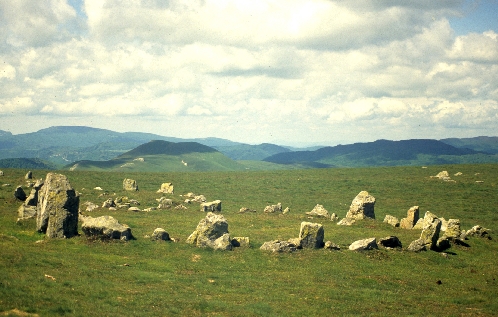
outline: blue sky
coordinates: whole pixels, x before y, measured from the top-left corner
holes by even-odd
[[[496,136],[498,129],[498,0],[477,1],[433,0],[402,1],[286,0],[141,0],[131,1],[109,0],[52,0],[48,2],[18,1],[0,1],[0,129],[18,134],[58,125],[81,125],[120,131],[137,131],[184,138],[218,137],[254,144],[266,142],[288,145],[332,145],[388,139],[471,137],[483,135]]]

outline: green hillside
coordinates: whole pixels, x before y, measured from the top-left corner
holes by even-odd
[[[444,139],[440,140],[440,141],[458,148],[464,148],[471,149],[476,151],[485,152],[491,154],[498,154],[498,137],[494,137],[480,136],[481,137],[469,138],[452,138]]]
[[[10,168],[31,169],[55,169],[57,168],[53,163],[44,161],[37,158],[12,158],[8,159],[0,159],[0,168]]]

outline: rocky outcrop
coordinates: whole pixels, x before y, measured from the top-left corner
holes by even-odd
[[[138,186],[136,181],[132,179],[124,179],[123,182],[123,189],[129,191],[139,191]]]
[[[95,217],[97,218],[89,217],[83,217],[82,231],[87,237],[104,240],[109,239],[119,239],[125,241],[133,239],[130,227],[126,225],[119,223],[116,219],[111,216],[107,216]]]
[[[346,214],[346,218],[354,219],[358,220],[362,219],[367,218],[375,219],[374,204],[375,206],[375,198],[366,191],[361,191],[354,199],[351,204],[348,213]]]
[[[201,203],[200,207],[200,211],[207,212],[221,212],[222,210],[221,200],[215,200],[215,201],[203,203]]]
[[[174,187],[172,183],[163,183],[160,188],[157,192],[159,193],[172,194],[174,193]]]
[[[385,223],[387,223],[393,226],[394,227],[398,227],[400,226],[400,222],[398,218],[390,215],[386,215],[383,221]]]
[[[264,211],[265,213],[269,213],[282,212],[282,205],[283,204],[279,203],[276,205],[269,205],[265,207]]]
[[[297,249],[296,245],[292,243],[287,241],[273,240],[274,241],[270,241],[263,243],[263,244],[260,248],[260,249],[265,251],[269,251],[273,253],[292,252],[296,251]]]
[[[323,238],[324,240],[324,230],[322,225],[318,223],[302,222],[300,229],[299,238],[301,242],[300,244],[302,248],[322,248],[324,245]]]
[[[209,212],[208,213],[205,218],[199,222],[195,230],[187,239],[187,243],[192,244],[198,247],[206,247],[218,250],[231,250],[232,248],[231,240],[229,236],[228,228],[228,224],[226,220],[222,215]]]
[[[378,249],[378,244],[377,246],[376,238],[366,238],[368,239],[359,240],[354,242],[349,246],[349,250],[356,251],[360,251]]]
[[[413,229],[419,219],[419,206],[412,206],[407,212],[407,217],[400,220],[400,228],[407,229]]]
[[[317,204],[313,209],[312,211],[308,212],[306,212],[307,215],[312,216],[328,218],[330,218],[330,214],[328,212],[323,206],[324,205]]]
[[[448,172],[446,171],[442,171],[440,172],[435,176],[431,176],[431,178],[436,178],[446,181],[450,181],[451,179]]]

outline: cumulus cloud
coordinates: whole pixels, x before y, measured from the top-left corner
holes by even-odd
[[[41,128],[77,118],[101,128],[124,128],[128,119],[135,123],[128,129],[183,137],[219,136],[250,143],[267,142],[332,144],[405,135],[410,138],[431,136],[436,137],[462,136],[464,128],[468,134],[491,134],[496,128],[498,89],[495,79],[498,75],[498,53],[497,30],[456,36],[448,19],[461,13],[462,1],[376,1],[280,0],[230,1],[226,0],[164,1],[147,0],[127,1],[72,1],[73,7],[64,0],[52,0],[41,5],[30,1],[0,2],[0,34],[3,39],[0,45],[0,129],[9,129],[16,133],[25,131],[15,121],[26,120],[26,116],[43,116],[32,128]]]

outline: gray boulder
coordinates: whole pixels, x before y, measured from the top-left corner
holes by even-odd
[[[264,211],[265,213],[269,213],[282,212],[282,207],[281,203],[276,204],[278,205],[269,205],[265,207]]]
[[[323,240],[324,238],[324,230],[322,225],[318,223],[302,222],[300,229],[299,238],[301,241],[301,246],[304,248],[322,248],[324,244]]]
[[[26,175],[25,174],[25,179],[28,180],[32,179],[33,178],[32,171],[28,171]]]
[[[466,232],[466,236],[469,237],[478,237],[491,239],[491,237],[489,233],[490,230],[485,228],[478,225],[476,225]]]
[[[360,251],[378,249],[378,244],[377,246],[376,238],[366,238],[368,239],[359,240],[354,242],[349,246],[349,250],[356,251]]]
[[[168,209],[172,207],[173,206],[173,202],[172,199],[164,198],[166,197],[162,197],[156,200],[159,202],[159,206],[158,204],[157,209]]]
[[[214,200],[216,201],[201,203],[200,206],[200,211],[207,212],[221,212],[222,209],[221,200]]]
[[[231,242],[232,246],[237,247],[242,247],[249,248],[250,246],[250,241],[249,237],[234,237]]]
[[[439,237],[441,225],[441,222],[436,216],[429,212],[427,212],[424,218],[424,226],[421,233],[420,238],[426,246],[429,249],[433,250],[437,250],[437,244]]]
[[[69,238],[77,235],[79,206],[79,197],[70,184],[66,176],[61,174],[52,173],[48,173],[45,180],[44,184],[38,192],[37,217],[37,231],[44,233],[50,238]]]
[[[231,250],[232,248],[231,240],[229,236],[228,228],[228,224],[226,220],[222,215],[211,212],[208,212],[205,218],[199,222],[194,232],[188,237],[186,242],[197,246],[198,247],[206,247],[218,250]]]
[[[308,212],[306,212],[307,215],[319,217],[330,218],[330,214],[328,212],[323,206],[324,205],[317,204],[313,209],[312,211]]]
[[[412,206],[407,212],[407,217],[402,219],[401,218],[400,227],[404,229],[413,229],[419,219],[419,206]]]
[[[115,202],[112,198],[108,198],[107,200],[103,202],[102,207],[103,208],[107,208],[116,207],[116,203]]]
[[[27,198],[27,196],[25,192],[22,187],[23,186],[19,186],[15,189],[14,194],[14,196],[16,199],[24,202]]]
[[[415,252],[426,251],[427,249],[425,242],[421,239],[418,239],[411,242],[407,249],[409,251]]]
[[[126,225],[119,223],[116,219],[111,216],[107,215],[95,218],[91,217],[84,217],[83,219],[82,230],[87,237],[101,239],[119,239],[125,241],[133,239],[130,227]]]
[[[124,179],[123,184],[123,189],[129,191],[138,191],[138,186],[136,181],[132,179]]]
[[[43,185],[43,180],[38,180],[35,184],[31,190],[30,194],[26,199],[23,204],[19,207],[18,212],[18,221],[28,219],[35,217],[36,217],[37,211],[38,197],[38,193],[41,188]]]
[[[378,244],[385,248],[390,249],[398,248],[402,248],[402,244],[400,240],[395,236],[391,236],[387,237],[379,239],[379,243]]]
[[[375,206],[375,198],[366,191],[361,191],[354,199],[351,204],[348,213],[346,214],[346,218],[354,219],[358,220],[362,219],[367,218],[375,219],[374,204]]]
[[[269,251],[273,253],[292,252],[293,252],[297,250],[296,245],[292,243],[287,241],[273,240],[274,241],[270,241],[263,243],[263,244],[260,248],[260,249],[265,251]]]
[[[150,237],[151,240],[154,241],[171,241],[169,234],[162,228],[156,228]]]
[[[393,226],[394,227],[398,227],[400,226],[400,222],[398,218],[390,215],[386,215],[383,221],[385,223],[387,223]]]
[[[340,246],[336,244],[331,242],[332,241],[326,241],[324,247],[324,249],[333,250],[340,250]]]
[[[163,183],[160,188],[157,192],[159,193],[172,194],[174,193],[174,187],[172,183]]]

